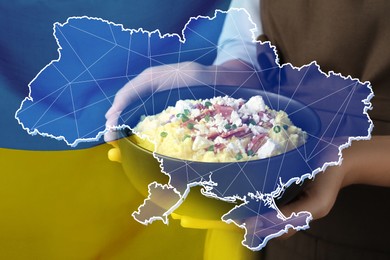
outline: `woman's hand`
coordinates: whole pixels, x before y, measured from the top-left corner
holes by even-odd
[[[351,147],[343,150],[343,163],[339,166],[328,167],[325,172],[318,174],[313,181],[310,182],[298,198],[292,202],[280,208],[283,214],[288,217],[294,212],[307,211],[311,213],[314,220],[324,217],[330,212],[336,200],[339,191],[344,187],[355,184],[363,184],[390,187],[390,136],[376,136],[368,141],[363,141],[353,142]],[[288,238],[297,232],[291,228],[288,233],[280,238]]]
[[[258,75],[252,66],[240,60],[231,60],[219,65],[206,66],[195,62],[187,62],[151,67],[147,69],[126,84],[117,92],[112,105],[106,114],[106,127],[110,128],[118,125],[119,118],[122,112],[128,105],[142,97],[145,97],[159,91],[184,87],[189,87],[199,85],[203,85],[207,86],[214,85],[228,85],[238,87],[259,87],[259,82]],[[107,132],[105,136],[105,141],[111,141],[115,139],[115,134],[112,132]]]

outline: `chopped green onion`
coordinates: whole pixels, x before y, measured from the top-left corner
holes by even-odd
[[[273,127],[273,129],[275,133],[279,133],[281,131],[281,127],[278,125],[277,125]]]
[[[168,133],[164,131],[160,133],[160,136],[164,138],[168,135]]]
[[[234,123],[232,126],[232,129],[236,129],[237,127],[236,123],[235,125]]]
[[[208,151],[214,151],[214,145],[212,145],[208,147],[207,150]]]
[[[185,134],[182,140],[183,141],[187,140],[185,139],[192,137],[190,135],[186,134]]]
[[[284,130],[287,130],[288,129],[288,125],[284,124],[283,126]]]
[[[206,115],[205,118],[204,118],[206,122],[209,122],[210,120],[210,115]]]
[[[253,156],[254,154],[253,150],[248,150],[247,153],[248,156]]]
[[[235,158],[237,159],[235,160],[241,160],[243,157],[241,153],[237,153],[239,154],[236,154]]]
[[[194,124],[192,123],[188,123],[187,126],[188,129],[193,129],[194,128]]]
[[[223,127],[226,127],[224,128],[228,130],[231,129],[231,125],[229,124],[227,124]]]
[[[191,114],[190,110],[188,109],[184,109],[184,115],[188,116],[189,115]]]
[[[177,118],[181,118],[183,123],[184,122],[185,122],[189,120],[188,116],[187,115],[182,113],[178,113],[176,116]]]
[[[208,101],[206,101],[205,104],[206,107],[208,107],[212,106],[212,103]]]
[[[189,119],[186,115],[182,114],[182,122],[185,122],[189,120]]]
[[[255,120],[251,119],[249,120],[249,124],[256,125],[256,124]]]

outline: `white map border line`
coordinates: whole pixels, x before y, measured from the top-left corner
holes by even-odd
[[[323,72],[315,60],[309,64],[298,67],[294,66],[290,63],[280,64],[278,55],[275,46],[272,45],[270,41],[262,42],[254,40],[254,34],[256,27],[248,12],[242,8],[232,8],[227,11],[220,10],[216,10],[213,17],[205,16],[200,15],[196,17],[191,17],[182,29],[182,35],[174,33],[167,33],[162,35],[159,29],[150,32],[142,28],[136,29],[125,29],[123,25],[114,23],[100,18],[84,16],[79,16],[69,17],[66,22],[62,24],[58,22],[54,23],[53,28],[53,35],[57,43],[58,47],[57,51],[59,55],[58,59],[53,60],[43,68],[39,72],[28,85],[29,90],[29,94],[22,102],[15,114],[15,118],[18,122],[30,135],[34,135],[38,134],[43,136],[65,141],[67,145],[74,147],[81,142],[88,142],[97,141],[107,132],[111,130],[119,130],[128,126],[123,125],[115,127],[110,127],[98,133],[95,138],[84,138],[78,139],[72,143],[69,143],[64,136],[57,136],[47,133],[41,132],[37,129],[31,130],[23,124],[17,116],[25,101],[33,101],[31,94],[31,85],[45,69],[55,62],[59,62],[61,58],[61,52],[62,48],[56,35],[56,26],[64,26],[72,19],[81,19],[98,20],[116,26],[120,26],[122,31],[133,33],[141,32],[146,33],[150,36],[157,32],[160,38],[169,37],[177,37],[181,43],[185,43],[186,40],[184,32],[192,20],[198,20],[199,18],[211,20],[215,19],[218,13],[227,13],[231,11],[238,11],[242,10],[247,13],[249,19],[255,27],[251,29],[253,40],[260,44],[268,44],[271,49],[273,49],[275,56],[275,62],[281,70],[285,66],[290,66],[298,71],[313,64],[319,69],[317,70],[328,78],[332,76],[337,76],[347,80],[357,81],[359,84],[366,85],[370,92],[366,99],[361,100],[364,104],[363,114],[367,116],[368,121],[370,124],[366,136],[349,137],[347,142],[339,146],[339,157],[338,161],[328,162],[314,170],[311,174],[305,174],[300,177],[292,178],[286,183],[280,182],[276,190],[269,194],[258,194],[248,193],[248,196],[264,200],[264,196],[269,195],[273,198],[277,196],[287,187],[293,183],[299,183],[308,178],[314,178],[318,172],[325,171],[328,166],[340,165],[342,161],[342,150],[350,146],[353,140],[367,140],[371,139],[371,133],[374,126],[373,122],[369,116],[367,111],[372,109],[371,99],[374,95],[370,81],[361,82],[359,79],[349,76],[344,76],[333,71],[327,73]],[[245,240],[242,241],[242,244],[252,250],[260,250],[271,239],[279,236],[287,232],[290,227],[296,230],[301,230],[309,228],[309,222],[312,218],[311,213],[306,211],[299,213],[307,213],[311,216],[306,219],[306,226],[294,227],[288,224],[284,229],[274,234],[267,236],[259,246],[255,247],[250,247],[244,244]],[[171,208],[167,212],[171,213],[179,206],[189,192],[189,188],[201,184],[213,184],[210,174],[210,183],[206,182],[200,182],[192,183],[187,185],[186,193],[182,195],[180,201]],[[235,198],[240,199],[243,203],[235,207],[224,216],[241,206],[248,203],[246,197],[233,196],[229,199]],[[247,230],[244,224],[241,225],[230,219],[225,221],[222,215],[221,219],[228,224],[232,222],[241,228],[245,230],[245,235],[247,235]],[[153,156],[159,161],[162,173],[166,174],[170,179],[170,175],[165,172],[162,161],[153,152]],[[205,195],[221,200],[222,199],[209,192],[201,192]],[[292,213],[290,217],[297,216],[297,213]],[[281,214],[279,215],[283,218],[287,218]]]

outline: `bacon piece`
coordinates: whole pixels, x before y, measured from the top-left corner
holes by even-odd
[[[265,113],[263,111],[259,111],[261,112],[258,112],[258,115],[261,120],[262,118]]]
[[[233,107],[221,105],[215,104],[214,103],[215,113],[218,114],[220,113],[225,119],[230,119],[231,113],[232,113],[234,109]]]
[[[196,108],[200,110],[202,110],[206,108],[203,104],[198,103],[198,104],[195,105],[195,109]]]
[[[273,127],[273,124],[270,122],[263,122],[262,124],[262,128],[263,127],[267,129],[268,127],[268,129]]]
[[[266,141],[265,136],[266,138],[266,134],[259,134],[254,137],[248,145],[247,150],[247,151],[251,150],[254,153],[256,153],[259,149]]]
[[[217,132],[212,132],[208,134],[207,137],[208,139],[212,140],[216,138],[217,136],[218,138],[219,133]]]
[[[182,122],[181,125],[181,127],[186,127],[190,129],[191,131],[194,127],[194,124],[195,126],[197,122],[194,120],[190,119],[190,120],[185,121],[187,122]],[[188,126],[190,125],[193,127]]]
[[[248,137],[252,138],[253,137],[253,133],[252,132],[248,132],[244,135],[240,136],[241,139],[248,138]]]
[[[228,138],[233,136],[237,137],[241,137],[247,134],[247,133],[249,129],[245,126],[242,126],[235,129],[229,131],[225,133],[225,132],[220,135],[223,138]]]
[[[222,150],[226,147],[226,145],[221,143],[217,143],[219,144],[215,144],[214,147],[214,152],[216,152]]]
[[[211,112],[213,112],[209,109],[205,109],[207,110],[203,110],[200,114],[201,115],[196,116],[194,119],[198,121],[199,121],[207,115],[211,115]]]

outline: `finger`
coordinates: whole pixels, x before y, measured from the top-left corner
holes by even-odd
[[[167,81],[170,82],[172,77],[172,72],[169,66],[161,66],[157,67],[151,67],[145,70],[140,74],[136,77],[125,84],[116,94],[112,105],[105,115],[107,119],[113,118],[111,121],[115,122],[114,118],[119,118],[122,111],[123,111],[132,103],[141,100],[149,95],[152,95],[154,91],[159,90],[163,90],[168,85]]]
[[[139,75],[127,83],[118,91],[110,108],[105,115],[106,119],[116,123],[117,121],[116,119],[120,117],[121,112],[130,104],[139,100],[141,100],[149,95],[153,95],[154,91],[162,91],[162,90],[176,87],[177,81],[176,77],[177,72],[176,70],[181,68],[179,67],[177,68],[168,64],[163,66],[151,67],[145,70]]]
[[[126,83],[116,94],[114,100],[110,108],[106,113],[106,120],[110,119],[114,122],[114,117],[119,117],[121,112],[130,104],[140,98],[140,91],[146,92],[149,88],[147,82],[141,82],[145,80],[141,75]]]
[[[151,95],[156,91],[160,91],[166,89],[171,89],[177,87],[179,87],[180,83],[184,86],[190,85],[188,81],[193,81],[191,75],[195,73],[194,68],[197,68],[197,63],[182,63],[174,66],[169,64],[161,66],[151,67],[145,70],[135,78],[125,84],[116,94],[113,102],[111,106],[105,114],[106,120],[106,130],[112,129],[120,125],[119,123],[124,123],[123,120],[119,122],[122,113],[131,103],[135,102]],[[117,139],[116,133],[113,131],[107,131],[104,136],[105,141],[111,141]],[[184,68],[190,72],[184,74],[185,76],[179,78],[184,82],[179,82],[177,78],[180,73],[179,72]]]
[[[111,106],[105,114],[106,120],[105,127],[106,125],[106,131],[104,137],[105,142],[109,142],[118,139],[118,133],[114,129],[120,125],[119,120],[123,111],[133,102],[134,102],[141,98],[142,93],[147,93],[151,88],[151,84],[148,84],[146,76],[140,75],[135,78],[124,85],[117,93]]]
[[[106,120],[105,127],[106,125],[106,132],[104,135],[104,141],[109,142],[118,139],[118,133],[115,129],[120,126],[119,120],[123,111],[132,103],[142,99],[142,96],[144,96],[148,93],[152,93],[153,87],[153,81],[151,76],[150,76],[152,69],[150,68],[145,70],[139,75],[125,84],[116,94],[113,102],[111,106],[105,114]],[[120,122],[124,123],[124,119]]]
[[[115,130],[110,130],[104,134],[104,141],[108,143],[109,142],[110,142],[114,141],[118,139],[118,135]]]
[[[114,126],[118,126],[118,116],[114,116],[114,114],[110,114],[112,115],[108,117],[106,124],[106,131],[104,134],[104,141],[106,142],[110,142],[115,140],[118,139],[118,134]]]
[[[119,119],[123,110],[130,102],[128,103],[125,99],[129,98],[127,97],[121,96],[121,92],[118,92],[116,96],[120,98],[115,98],[113,103],[109,110],[107,111],[105,115],[106,119],[105,128],[106,126],[106,131],[104,134],[104,141],[106,142],[110,142],[115,140],[118,139],[118,135],[116,130],[114,129],[119,126]]]
[[[294,228],[289,228],[287,232],[287,233],[284,234],[278,237],[279,240],[285,240],[289,238],[298,232],[296,231],[298,230],[292,229]]]

